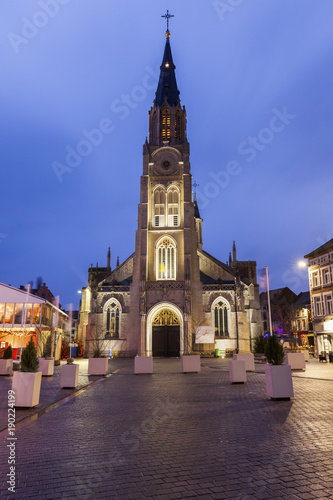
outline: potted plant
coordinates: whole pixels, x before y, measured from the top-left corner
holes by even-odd
[[[291,369],[290,365],[287,364],[283,364],[284,358],[284,353],[283,348],[275,334],[267,339],[265,347],[265,355],[269,364],[265,366],[266,384],[267,395],[275,400],[282,399],[290,400],[290,397],[294,397]]]
[[[265,352],[266,338],[261,334],[255,338],[253,349],[255,361],[259,363],[261,363],[266,362],[266,358],[264,352]]]
[[[3,354],[3,358],[0,361],[0,375],[12,375],[13,371],[13,361],[12,356],[13,358],[13,353],[11,345],[10,345],[4,350]]]
[[[39,364],[37,356],[37,352],[32,335],[29,341],[21,356],[21,367],[20,371],[15,371],[13,377],[12,389],[15,393],[15,407],[33,407],[39,404],[40,392],[42,375],[42,371],[37,371],[39,367]]]

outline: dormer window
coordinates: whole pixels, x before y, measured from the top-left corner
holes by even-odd
[[[170,64],[169,66],[169,62],[166,62],[165,65],[166,68],[169,68]]]

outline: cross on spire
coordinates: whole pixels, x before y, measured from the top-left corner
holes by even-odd
[[[196,194],[196,189],[199,185],[196,181],[193,183],[194,191],[195,196]]]
[[[166,33],[169,33],[169,22],[170,18],[174,17],[174,15],[169,14],[169,10],[166,11],[168,12],[164,15],[160,17],[162,17],[166,19],[167,21],[167,29]]]

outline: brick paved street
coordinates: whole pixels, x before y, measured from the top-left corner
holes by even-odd
[[[248,382],[242,386],[229,384],[226,360],[202,359],[202,372],[198,374],[181,374],[180,359],[164,360],[154,360],[154,375],[133,376],[133,360],[111,360],[110,365],[111,376],[91,385],[78,395],[32,421],[25,419],[16,433],[16,494],[7,492],[6,476],[9,470],[6,442],[7,431],[1,433],[1,498],[39,499],[66,498],[96,499],[101,498],[143,498],[174,499],[178,498],[223,499],[296,499],[333,498],[333,440],[332,435],[333,365],[323,365],[314,360],[307,365],[307,372],[296,372],[293,376],[295,396],[292,401],[270,401],[266,395],[264,374],[260,365],[256,367],[256,373],[248,373]],[[3,413],[5,386],[11,384],[0,378]]]

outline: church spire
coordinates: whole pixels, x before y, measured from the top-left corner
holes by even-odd
[[[162,64],[160,68],[160,75],[154,103],[157,106],[162,107],[165,101],[171,106],[176,106],[179,101],[179,91],[177,85],[175,73],[175,67],[172,56],[170,41],[170,34],[167,30],[166,37],[166,41]]]

